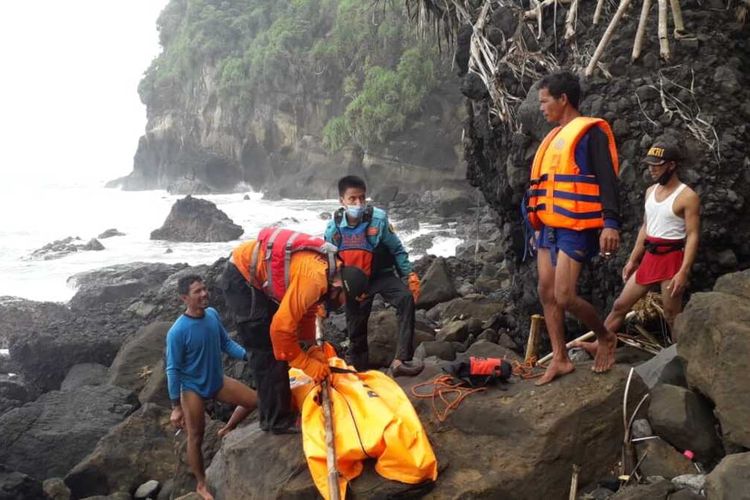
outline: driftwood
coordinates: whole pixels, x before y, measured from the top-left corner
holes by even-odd
[[[541,333],[541,328],[544,322],[544,317],[537,314],[531,315],[531,321],[525,356],[525,363],[533,363],[533,359],[538,356],[538,350]]]
[[[597,3],[593,18],[593,22],[592,20],[593,25],[598,25],[601,15],[602,9],[603,11],[604,1],[606,0],[597,0]]]
[[[667,0],[658,0],[658,35],[660,50],[660,55],[663,60],[668,61],[671,57],[667,32],[668,32],[667,26],[668,22],[667,15],[668,12],[667,7]]]
[[[328,484],[329,500],[340,500],[340,494],[338,481],[339,475],[336,465],[336,459],[334,439],[335,436],[333,427],[332,412],[329,389],[329,382],[326,378],[321,385],[321,397],[324,420],[325,434],[325,440],[327,451],[326,459],[328,476]],[[316,344],[321,345],[323,341],[322,336],[322,322],[321,318],[316,318]]]
[[[576,31],[575,27],[577,20],[577,13],[579,0],[572,0],[571,5],[566,18],[566,25],[564,37],[565,40],[568,41],[575,37]]]
[[[591,76],[598,61],[601,57],[613,34],[619,22],[628,6],[631,0],[621,0],[617,10],[598,45],[592,58],[585,70],[585,77]],[[665,2],[667,0],[660,0],[661,2]]]
[[[580,470],[580,466],[573,464],[573,470],[571,478],[571,483],[569,496],[569,500],[576,500],[577,496],[578,482],[578,478]]]
[[[643,4],[640,17],[635,39],[631,57],[632,62],[639,58],[642,48],[643,39],[645,34],[647,21],[651,5],[651,0],[643,0]]]
[[[575,342],[582,341],[580,342],[587,341],[595,337],[595,334],[592,330],[582,335],[567,343],[565,347],[568,349],[572,347]],[[547,362],[552,359],[553,353],[549,353],[537,361],[536,365],[541,365]],[[629,319],[635,315],[635,311],[631,311],[626,314],[626,320]]]

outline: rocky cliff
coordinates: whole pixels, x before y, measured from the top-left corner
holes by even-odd
[[[400,4],[379,5],[348,0],[263,1],[255,0],[171,0],[157,20],[163,51],[148,70],[138,89],[149,113],[146,131],[139,141],[131,174],[112,183],[128,189],[164,188],[185,194],[228,191],[243,182],[274,196],[307,198],[335,196],[335,180],[348,172],[364,176],[374,191],[389,184],[407,188],[436,187],[465,178],[465,166],[460,158],[461,106],[456,83],[445,77],[448,65],[432,39],[419,40]]]
[[[748,9],[733,2],[681,0],[685,29],[676,36],[669,30],[670,60],[660,57],[656,5],[652,5],[641,56],[631,63],[631,53],[642,6],[639,1],[626,9],[591,76],[582,76],[584,91],[581,112],[607,119],[614,129],[620,158],[620,197],[623,218],[622,247],[614,260],[594,263],[582,278],[581,291],[606,311],[621,287],[620,272],[630,252],[643,216],[643,194],[652,181],[640,163],[650,143],[663,135],[679,138],[688,159],[680,168],[680,177],[697,191],[702,201],[702,222],[700,252],[692,274],[692,290],[709,289],[720,274],[750,266],[748,207],[745,196],[750,186],[750,158],[746,146],[750,137],[750,92],[747,78],[750,61],[749,28],[744,22]],[[616,10],[606,2],[597,25],[593,21],[596,1],[578,5],[572,35],[568,37],[569,2],[549,3],[543,8],[530,10],[526,2],[468,2],[473,9],[463,10],[459,2],[407,1],[408,5],[441,19],[456,42],[456,59],[463,74],[461,88],[466,97],[465,155],[470,183],[480,188],[497,214],[502,236],[495,242],[506,256],[505,265],[512,270],[514,285],[512,293],[521,311],[532,312],[538,305],[534,259],[523,260],[524,242],[519,205],[528,182],[530,164],[538,145],[550,127],[541,116],[534,83],[544,74],[561,67],[583,74]],[[481,58],[470,58],[471,45],[475,54],[482,53]]]

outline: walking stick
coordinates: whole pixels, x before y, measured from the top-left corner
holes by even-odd
[[[327,460],[329,500],[340,500],[338,480],[338,472],[336,468],[336,459],[334,441],[334,434],[329,388],[329,382],[327,379],[322,381],[321,386],[321,397],[323,410],[326,446],[327,450]],[[316,343],[321,347],[323,343],[322,332],[322,318],[316,317]]]

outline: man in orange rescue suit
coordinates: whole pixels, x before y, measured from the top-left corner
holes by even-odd
[[[338,247],[339,255],[345,265],[361,269],[369,278],[369,284],[364,301],[347,301],[345,308],[350,346],[345,360],[359,371],[368,369],[367,325],[374,295],[379,294],[388,302],[396,307],[399,325],[397,349],[389,370],[392,376],[407,375],[416,375],[423,369],[420,361],[412,360],[415,319],[415,305],[420,293],[420,282],[410,263],[407,251],[389,223],[385,211],[366,204],[366,183],[358,176],[345,176],[339,180],[338,187],[342,208],[336,211],[326,229],[324,239]],[[401,281],[400,277],[407,277],[408,287]]]
[[[553,358],[537,385],[545,384],[575,370],[566,350],[563,321],[565,312],[570,312],[595,332],[598,342],[593,371],[606,372],[614,365],[615,334],[607,330],[592,305],[577,295],[577,283],[583,264],[598,252],[607,259],[619,248],[620,213],[617,179],[619,164],[614,138],[608,123],[601,119],[581,116],[578,107],[581,92],[578,78],[569,72],[557,72],[544,77],[538,85],[540,109],[547,121],[557,125],[544,139],[538,149],[533,162],[527,199],[528,220],[536,231],[537,263],[539,278],[538,289],[553,350]]]
[[[700,226],[700,200],[697,194],[679,179],[676,169],[683,158],[676,143],[669,141],[659,141],[652,145],[644,159],[652,178],[656,183],[649,187],[645,194],[645,215],[636,242],[622,273],[625,285],[604,323],[610,331],[616,332],[622,327],[626,315],[637,301],[647,293],[652,286],[660,285],[664,314],[674,336],[673,321],[682,308],[682,298],[687,286],[688,277],[698,249]],[[596,342],[575,342],[576,347],[582,347],[593,355],[598,347]]]
[[[348,300],[353,300],[362,295],[367,285],[367,279],[358,268],[344,268],[336,257],[336,248],[319,238],[281,228],[266,228],[260,232],[257,239],[245,241],[234,249],[220,281],[229,308],[236,317],[238,336],[248,352],[249,364],[256,385],[258,397],[259,422],[261,429],[278,434],[299,432],[296,413],[292,410],[288,371],[291,366],[302,370],[318,383],[330,374],[327,358],[319,347],[313,346],[304,351],[299,341],[313,342],[315,337],[315,317],[321,303],[329,308],[339,308]]]

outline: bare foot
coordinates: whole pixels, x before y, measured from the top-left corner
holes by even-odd
[[[553,359],[549,364],[544,374],[536,381],[535,385],[539,386],[547,384],[556,378],[570,373],[574,371],[575,367],[572,362],[568,359],[564,361],[558,361]]]
[[[580,348],[586,351],[590,356],[595,357],[597,350],[597,341],[590,342],[586,341],[573,341],[570,346],[571,348],[575,347]]]
[[[230,425],[225,425],[219,429],[217,433],[220,439],[221,438],[222,438],[232,430],[233,430],[233,427],[228,426]]]
[[[196,488],[196,493],[204,500],[214,500],[214,498],[210,493],[205,483],[198,483],[197,487]]]
[[[615,365],[615,350],[617,342],[617,338],[615,334],[610,331],[607,336],[598,339],[594,365],[591,369],[597,373],[604,373],[610,370]]]

